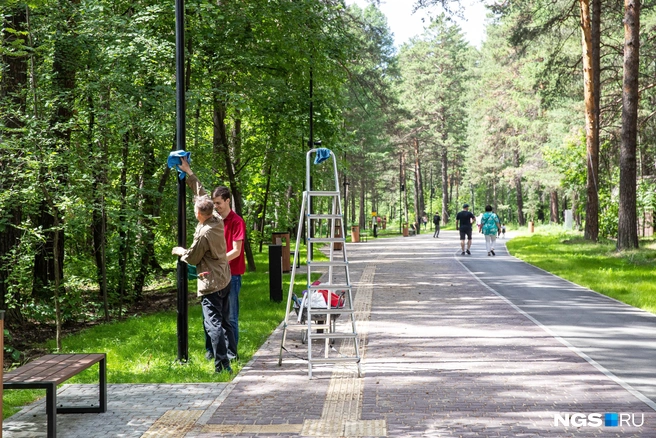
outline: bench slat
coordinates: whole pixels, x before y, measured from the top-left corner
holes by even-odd
[[[3,383],[26,382],[32,383],[41,382],[55,382],[59,384],[67,380],[80,372],[101,361],[106,356],[103,354],[58,354],[56,355],[46,355],[7,373],[3,377]]]

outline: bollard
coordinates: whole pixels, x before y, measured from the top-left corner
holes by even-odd
[[[283,264],[282,249],[282,245],[269,245],[269,273],[270,295],[270,300],[278,303],[282,301],[283,294],[282,293],[282,268]]]

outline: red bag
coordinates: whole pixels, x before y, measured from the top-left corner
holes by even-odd
[[[340,308],[344,306],[344,296],[337,294],[333,292],[329,292],[328,290],[318,290],[324,297],[325,301],[333,308]],[[321,284],[321,281],[316,281],[311,284],[314,286]],[[329,298],[330,295],[330,300]]]
[[[343,297],[333,292],[330,292],[330,302],[328,298],[329,294],[329,290],[320,290],[317,292],[319,292],[323,295],[326,302],[330,304],[330,307],[334,308],[338,308],[344,306]]]

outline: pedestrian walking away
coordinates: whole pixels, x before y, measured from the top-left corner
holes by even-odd
[[[472,242],[472,223],[476,221],[476,217],[468,210],[469,206],[466,202],[463,206],[463,210],[459,212],[456,216],[456,226],[460,233],[461,255],[467,254],[471,255],[470,249]],[[465,248],[465,237],[467,237],[467,244]]]
[[[495,256],[495,251],[494,251],[496,239],[501,226],[498,216],[492,211],[493,209],[491,205],[487,205],[485,208],[485,212],[481,218],[481,224],[482,232],[485,237],[487,256]]]
[[[433,217],[433,222],[435,226],[434,238],[438,238],[439,237],[440,229],[441,216],[436,212]]]

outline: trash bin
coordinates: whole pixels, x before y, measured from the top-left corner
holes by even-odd
[[[282,302],[282,264],[283,260],[282,253],[282,245],[269,245],[268,249],[269,253],[269,274],[270,296],[270,300],[276,302]]]
[[[529,221],[528,226],[528,231],[531,233],[535,232],[534,231],[534,223],[533,221]]]
[[[334,237],[336,238],[340,238],[342,237],[341,228],[341,223],[339,219],[334,220]],[[342,250],[342,242],[335,242],[334,245],[333,249],[336,250]]]
[[[360,241],[359,226],[352,226],[351,229],[351,242],[356,243]]]
[[[290,262],[290,234],[287,232],[272,232],[272,245],[282,245],[282,271],[286,273],[291,271]]]
[[[409,236],[408,225],[409,224],[403,224],[403,232],[402,230],[403,237],[407,237]]]

